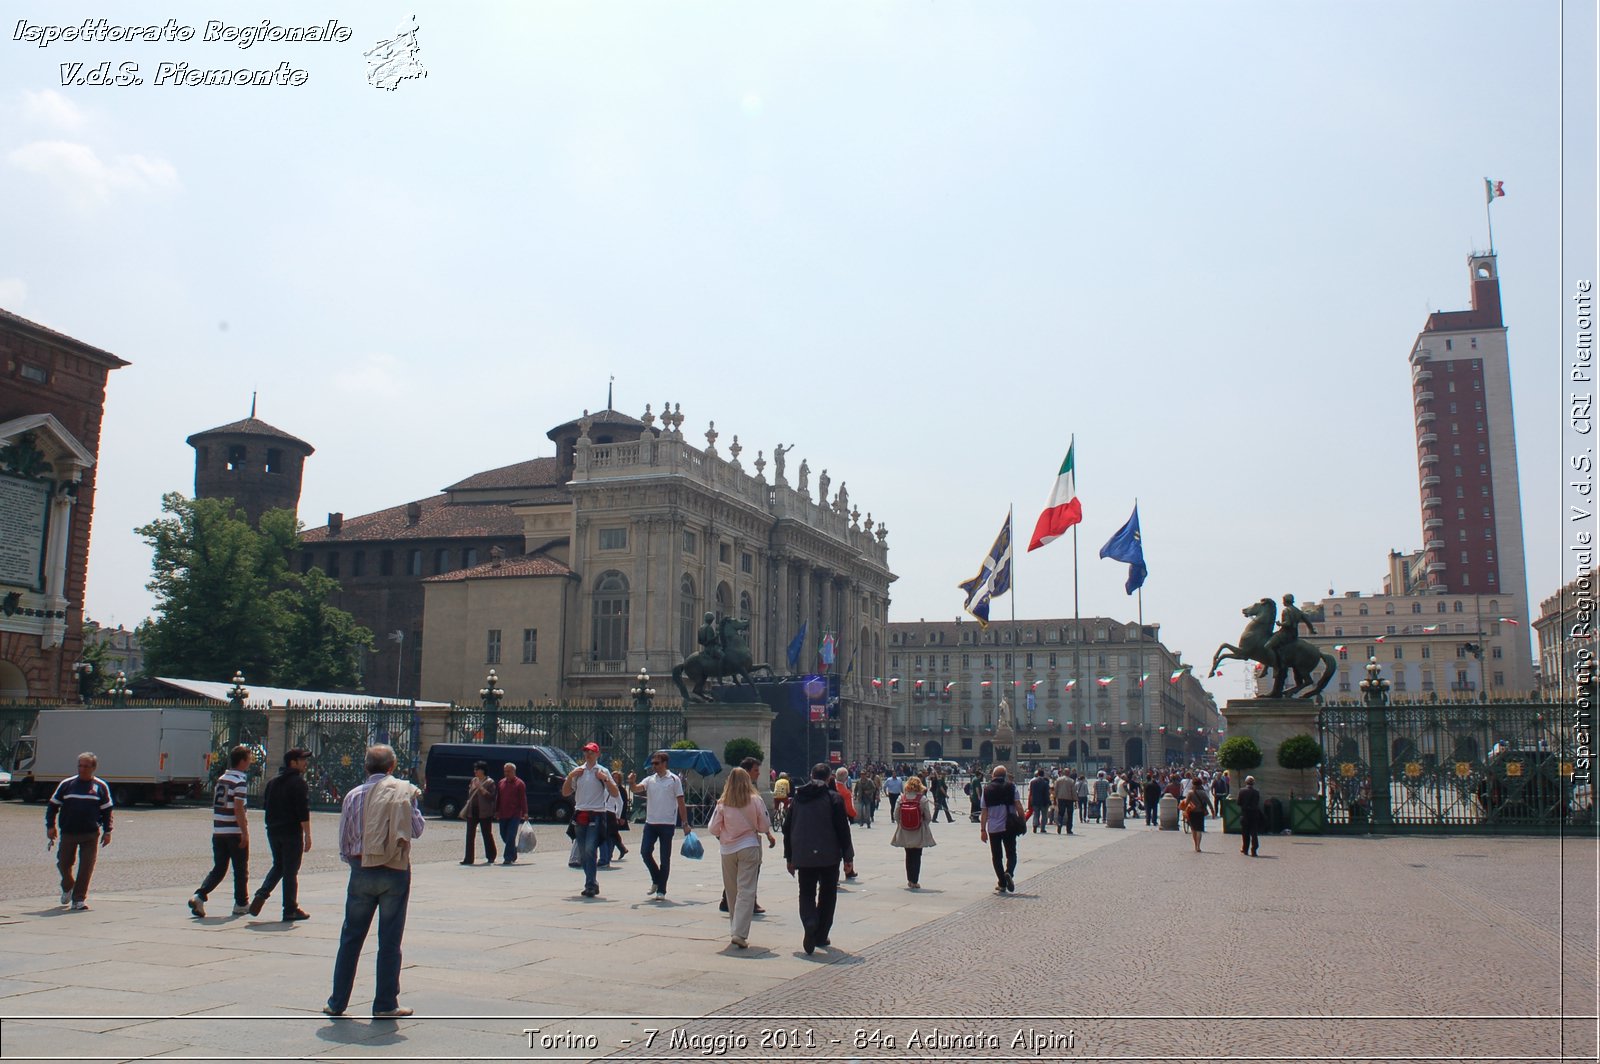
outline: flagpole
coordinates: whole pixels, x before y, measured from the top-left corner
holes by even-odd
[[[1016,577],[1015,554],[1013,549],[1013,558],[1010,589],[1012,634],[1011,644],[1013,661],[1011,675],[1013,685],[1012,694],[1016,694],[1017,688],[1016,680],[1017,666],[1017,649],[1020,645],[1016,621]],[[1014,503],[1008,507],[1008,526],[1013,528],[1013,548],[1015,543],[1014,536]],[[1010,711],[1015,714],[1014,704]]]

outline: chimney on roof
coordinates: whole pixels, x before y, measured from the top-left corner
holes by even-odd
[[[504,551],[502,547],[498,545],[493,545],[490,549],[490,553],[491,568],[497,569],[502,566]]]
[[[408,526],[414,526],[418,524],[420,520],[421,510],[420,502],[414,501],[407,504],[406,511],[406,520]]]
[[[330,537],[339,535],[342,529],[343,516],[342,512],[336,512],[334,513],[329,513],[327,522]]]

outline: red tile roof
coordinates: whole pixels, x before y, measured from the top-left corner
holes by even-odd
[[[474,474],[444,489],[446,491],[535,488],[559,486],[565,484],[566,480],[562,475],[558,460],[552,456],[522,462]]]
[[[70,345],[76,353],[88,356],[117,368],[131,364],[107,351],[94,346],[0,308],[0,322],[22,327],[46,340]]]
[[[461,581],[472,579],[511,577],[575,576],[575,572],[567,566],[547,556],[535,554],[504,559],[497,564],[492,561],[472,567],[428,578],[422,582],[427,583]]]
[[[219,435],[240,435],[269,437],[293,443],[306,449],[308,454],[315,452],[313,446],[296,437],[252,416],[232,423],[192,434],[186,442],[193,446],[197,440]]]
[[[369,514],[344,519],[338,536],[330,536],[326,526],[308,529],[301,535],[305,543],[360,542],[395,540],[425,540],[471,538],[520,538],[523,534],[522,520],[506,504],[449,504],[447,496],[442,494],[418,501],[420,512],[416,524],[408,523],[407,503]]]

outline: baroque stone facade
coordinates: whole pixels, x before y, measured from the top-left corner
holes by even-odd
[[[487,668],[495,668],[508,702],[626,698],[640,669],[648,670],[661,697],[672,698],[670,668],[698,649],[696,636],[704,611],[747,619],[753,657],[785,673],[788,647],[804,625],[799,670],[817,669],[822,638],[829,636],[842,685],[841,742],[854,758],[887,752],[888,703],[868,681],[884,670],[889,584],[887,530],[852,506],[844,483],[830,497],[820,476],[815,497],[805,462],[792,484],[782,457],[749,459],[736,437],[723,451],[713,425],[702,448],[686,440],[676,409],[658,418],[647,409],[642,420],[607,409],[550,430],[557,454],[473,474],[435,497],[361,517],[337,520],[306,533],[302,565],[319,564],[344,585],[342,605],[377,633],[408,632],[418,665],[418,683],[401,693],[476,703]],[[369,673],[369,690],[390,689],[382,666]]]
[[[95,485],[95,468],[109,372],[129,363],[109,353],[0,309],[0,699],[77,700],[73,665],[82,649],[83,607]]]

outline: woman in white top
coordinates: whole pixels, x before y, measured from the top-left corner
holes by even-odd
[[[731,770],[720,800],[707,825],[707,833],[717,838],[720,844],[723,880],[728,902],[731,927],[731,944],[739,949],[747,948],[761,863],[760,835],[766,835],[769,849],[777,844],[764,802],[756,791],[749,775],[740,767]]]

